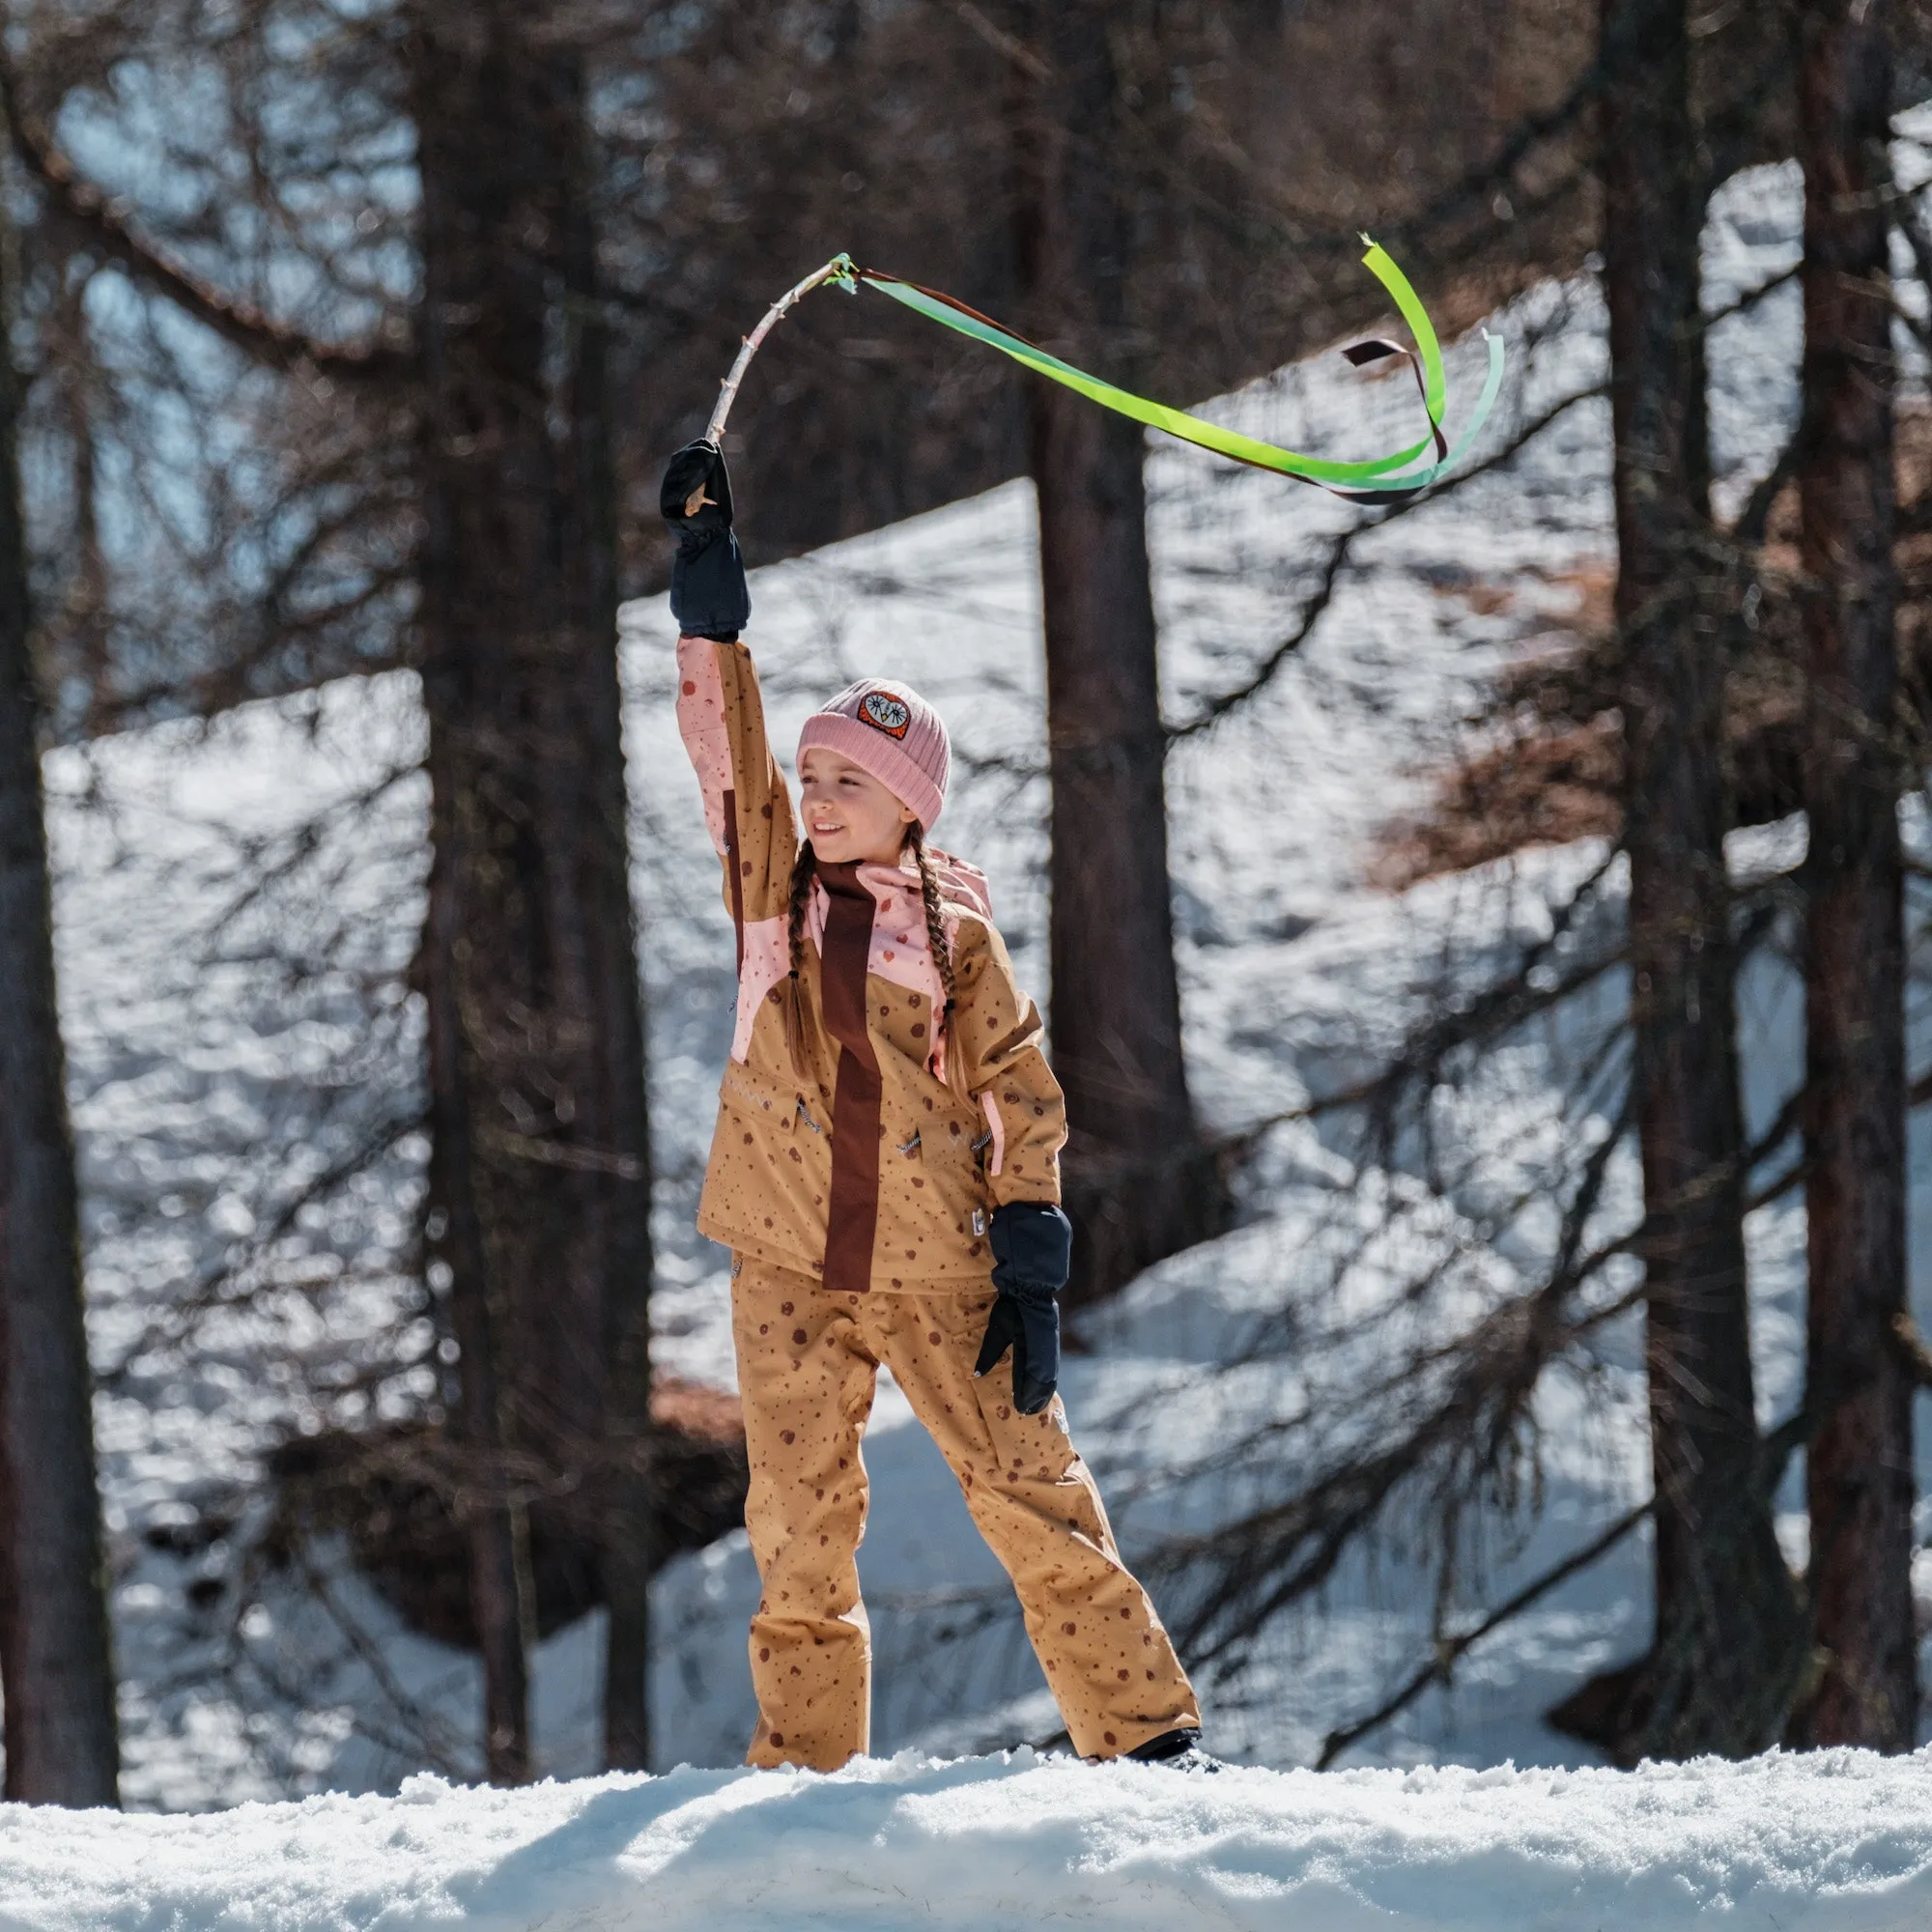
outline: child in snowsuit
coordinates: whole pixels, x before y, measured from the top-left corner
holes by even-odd
[[[925,844],[948,787],[949,739],[936,714],[904,684],[862,679],[806,723],[798,754],[806,843],[766,734],[756,672],[738,634],[750,612],[722,456],[700,442],[678,452],[666,476],[661,506],[679,542],[670,601],[678,624],[679,726],[697,774],[738,941],[736,1023],[698,1216],[700,1231],[732,1249],[732,1317],[751,1472],[746,1521],[763,1590],[750,1637],[759,1718],[746,1762],[831,1770],[868,1748],[871,1646],[855,1566],[867,1502],[860,1441],[883,1362],[952,1465],[978,1526],[1013,1579],[1034,1646],[1080,1754],[1194,1759],[1200,1713],[1152,1603],[1122,1564],[1093,1478],[1073,1449],[1058,1394],[1058,1293],[1066,1279],[1071,1230],[1058,1204],[1065,1102],[1042,1053],[1040,1015],[1017,986],[979,872]]]

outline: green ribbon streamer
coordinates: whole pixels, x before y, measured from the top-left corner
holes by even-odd
[[[1250,465],[1371,500],[1385,500],[1425,489],[1458,465],[1485,425],[1501,389],[1505,361],[1504,343],[1485,329],[1489,370],[1474,412],[1452,446],[1442,450],[1440,427],[1446,405],[1446,382],[1439,343],[1423,304],[1394,260],[1372,241],[1362,261],[1390,294],[1417,344],[1414,353],[1389,345],[1363,345],[1379,353],[1418,356],[1424,404],[1430,422],[1430,435],[1406,448],[1371,461],[1350,462],[1323,459],[1282,448],[1120,388],[1071,365],[950,298],[890,274],[858,267],[847,255],[836,259],[829,277],[851,294],[863,282],[934,321],[993,347],[1023,365],[1124,416],[1196,445]],[[1409,468],[1438,449],[1443,453],[1418,469]]]

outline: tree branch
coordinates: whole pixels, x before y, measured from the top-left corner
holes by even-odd
[[[1369,526],[1365,523],[1350,526],[1332,541],[1317,586],[1303,606],[1294,629],[1281,640],[1241,684],[1215,695],[1189,720],[1166,729],[1165,735],[1170,745],[1201,733],[1248,701],[1267,686],[1287,660],[1302,648],[1332,600],[1354,539]]]
[[[45,126],[24,113],[13,61],[0,49],[0,109],[7,118],[12,147],[23,169],[44,193],[58,215],[99,252],[153,293],[161,296],[260,364],[285,370],[301,366],[365,377],[395,374],[413,365],[413,352],[375,338],[352,345],[333,345],[271,317],[252,303],[226,293],[165,255],[135,232],[115,203],[97,185],[84,179],[54,142]]]
[[[1164,728],[1169,744],[1199,734],[1265,690],[1284,665],[1303,647],[1331,601],[1356,538],[1448,494],[1510,461],[1574,405],[1608,394],[1606,383],[1561,398],[1521,429],[1507,444],[1422,495],[1393,506],[1385,517],[1356,524],[1333,540],[1319,582],[1292,633],[1282,639],[1240,684],[1208,698],[1192,718]]]
[[[1612,1523],[1597,1538],[1533,1580],[1470,1630],[1453,1638],[1437,1638],[1435,1658],[1373,1713],[1326,1736],[1316,1769],[1327,1770],[1337,1756],[1405,1709],[1435,1683],[1448,1683],[1456,1663],[1482,1639],[1561,1583],[1600,1559],[1651,1514],[1655,1502],[1647,1501]]]
[[[1035,81],[1045,84],[1054,78],[1053,69],[1038,52],[1000,27],[970,0],[952,0],[952,10],[974,34]]]

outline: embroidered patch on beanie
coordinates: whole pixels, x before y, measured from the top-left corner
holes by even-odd
[[[874,690],[864,694],[859,705],[859,716],[861,720],[896,740],[904,740],[910,725],[912,716],[910,708],[904,700],[884,690]]]

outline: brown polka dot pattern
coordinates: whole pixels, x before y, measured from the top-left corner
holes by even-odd
[[[855,1561],[866,1520],[867,1486],[860,1444],[881,1362],[887,1365],[959,1481],[976,1523],[1013,1581],[1031,1638],[1077,1751],[1113,1756],[1169,1729],[1199,1723],[1198,1704],[1150,1600],[1121,1560],[1096,1486],[1068,1437],[1062,1404],[1030,1417],[1011,1408],[1010,1358],[978,1381],[971,1372],[994,1295],[989,1286],[955,1293],[830,1295],[795,1273],[739,1255],[732,1289],[733,1327],[752,1473],[746,1521],[763,1590],[749,1643],[760,1716],[746,1762],[833,1769],[869,1746],[871,1647]]]
[[[727,881],[748,995],[720,1094],[720,1111],[698,1215],[699,1230],[737,1251],[801,1273],[823,1273],[840,1045],[826,1027],[818,940],[806,944],[793,995],[786,930],[799,828],[782,774],[768,740],[757,677],[747,646],[681,639],[679,725],[697,771],[715,848],[738,877]],[[866,979],[858,1009],[879,1070],[880,1140],[905,1157],[882,1160],[870,1289],[903,1293],[979,1287],[984,1280],[984,1246],[972,1225],[1005,1201],[1059,1199],[1058,1152],[1065,1137],[1065,1100],[1044,1055],[1042,1018],[1017,982],[1001,933],[976,907],[948,901],[956,1004],[952,1023],[935,1026],[929,998],[892,976],[909,971],[899,949],[924,950],[923,934],[905,924],[902,908],[918,895],[875,882],[870,949]],[[937,1077],[938,1047],[959,1063],[949,1079]]]

